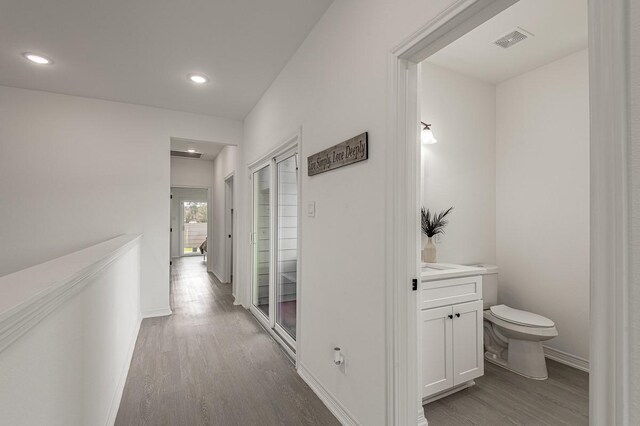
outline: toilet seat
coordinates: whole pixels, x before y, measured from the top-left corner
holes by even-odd
[[[503,304],[490,307],[491,313],[497,318],[510,323],[526,327],[545,328],[550,328],[555,326],[553,321],[540,315],[525,311],[515,309]]]

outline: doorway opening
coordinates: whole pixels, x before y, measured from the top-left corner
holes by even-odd
[[[590,208],[590,334],[589,423],[594,424],[614,424],[626,419],[628,406],[627,307],[623,301],[629,287],[625,266],[629,250],[626,244],[626,189],[629,183],[627,164],[629,140],[627,132],[629,115],[627,86],[628,82],[627,53],[623,47],[627,38],[628,22],[625,18],[626,2],[594,0],[589,2],[588,21],[589,64]],[[392,89],[389,104],[390,131],[394,144],[389,156],[392,171],[387,191],[388,200],[394,200],[389,207],[387,238],[392,248],[388,253],[388,311],[387,322],[391,338],[388,350],[389,393],[394,396],[389,401],[389,424],[415,424],[416,401],[420,403],[417,424],[426,425],[419,383],[412,383],[413,378],[422,381],[422,367],[419,362],[421,344],[417,325],[421,299],[416,285],[421,276],[421,243],[419,233],[414,232],[421,226],[420,173],[420,133],[422,129],[419,101],[419,63],[514,4],[513,0],[458,1],[391,51],[389,63],[389,85]],[[606,240],[601,245],[595,240]]]
[[[456,416],[456,403],[465,404],[469,399],[463,389],[473,386],[475,398],[498,386],[506,392],[499,402],[488,397],[491,414],[484,415],[484,423],[502,424],[508,415],[518,423],[528,424],[538,419],[552,423],[587,424],[589,391],[589,102],[587,4],[585,0],[521,0],[419,62],[419,106],[421,127],[420,207],[426,210],[422,249],[421,288],[424,295],[439,288],[439,301],[430,302],[423,296],[418,328],[421,337],[422,395],[426,417],[438,424],[446,416]],[[477,293],[462,300],[456,297],[445,301],[444,293],[453,293],[461,280],[477,280]],[[546,409],[546,397],[560,386],[572,391],[555,393],[557,401],[553,414]],[[514,396],[521,390],[530,392],[527,414]],[[433,216],[443,214],[444,234],[434,227]],[[553,235],[553,244],[547,245],[544,235]],[[451,275],[437,269],[444,265],[451,269]],[[535,390],[545,397],[537,399]]]
[[[194,256],[202,256],[204,261],[206,261],[209,224],[209,193],[208,188],[186,187],[171,187],[171,243],[172,258]]]

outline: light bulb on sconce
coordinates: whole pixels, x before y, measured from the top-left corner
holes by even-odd
[[[421,141],[423,145],[433,144],[437,143],[437,139],[435,138],[431,129],[431,124],[427,124],[423,122],[421,122],[422,126],[421,137]]]

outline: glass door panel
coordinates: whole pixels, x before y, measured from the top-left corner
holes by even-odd
[[[297,249],[298,245],[297,220],[298,207],[297,180],[297,154],[276,163],[277,173],[277,219],[276,238],[277,246],[275,271],[276,323],[295,341],[297,311],[296,307],[297,297]]]
[[[269,317],[270,297],[271,253],[271,167],[267,166],[253,173],[253,266],[253,280],[252,303],[257,308],[268,318]]]
[[[207,202],[189,201],[182,201],[183,212],[182,239],[182,256],[197,255],[200,248],[205,244],[207,237]]]

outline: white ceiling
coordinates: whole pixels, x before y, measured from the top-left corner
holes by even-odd
[[[171,151],[176,151],[187,152],[188,149],[195,149],[197,153],[201,153],[203,155],[198,159],[211,161],[215,159],[220,152],[227,144],[204,141],[200,141],[178,138],[171,138]]]
[[[0,85],[49,91],[241,119],[250,111],[328,7],[332,0],[107,0],[3,0],[0,15]],[[20,55],[26,51],[43,54],[54,60],[53,66],[37,66],[26,61]],[[199,71],[210,77],[212,82],[198,87],[187,81],[186,74]]]
[[[519,2],[473,30],[428,58],[427,62],[491,83],[496,84],[556,60],[587,47],[587,0],[520,0]],[[506,49],[497,46],[492,43],[516,28],[520,27],[535,36],[529,38]]]

